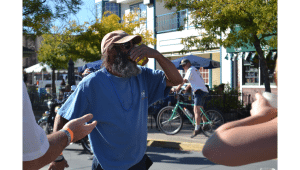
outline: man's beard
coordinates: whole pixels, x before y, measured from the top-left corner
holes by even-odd
[[[113,72],[115,72],[119,73],[121,77],[125,78],[133,76],[136,76],[141,73],[141,70],[138,66],[137,68],[137,64],[129,59],[128,60],[129,55],[128,53],[126,54],[118,50],[118,54],[115,57],[111,68]]]

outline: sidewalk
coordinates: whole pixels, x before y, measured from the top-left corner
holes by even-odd
[[[180,132],[174,135],[166,135],[165,133],[158,131],[155,126],[155,122],[153,122],[152,126],[152,130],[149,122],[148,125],[148,131],[147,146],[158,147],[169,148],[188,151],[202,151],[203,147],[205,143],[208,138],[202,133],[193,138],[190,138],[194,129],[194,127],[189,123],[184,122],[183,127]]]

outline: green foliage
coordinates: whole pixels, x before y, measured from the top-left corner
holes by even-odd
[[[47,64],[53,68],[58,69],[67,68],[70,57],[74,62],[78,59],[82,59],[87,62],[92,62],[101,59],[101,42],[104,36],[108,33],[112,31],[119,30],[123,30],[129,34],[136,34],[141,35],[143,39],[142,43],[147,45],[151,44],[154,45],[156,40],[152,38],[153,34],[151,31],[144,29],[144,24],[145,18],[141,18],[138,20],[134,20],[139,13],[132,13],[123,16],[122,23],[121,20],[118,16],[109,12],[105,12],[101,20],[97,19],[94,23],[91,24],[87,22],[79,26],[75,21],[70,21],[65,27],[61,28],[53,27],[52,34],[42,34],[43,40],[41,46],[38,52],[38,60],[43,63]]]
[[[82,5],[82,1],[80,0],[23,0],[23,32],[24,34],[28,34],[36,36],[36,35],[40,36],[44,33],[48,33],[51,28],[51,22],[56,19],[62,19],[62,20],[66,19],[69,14],[76,14],[80,9],[80,5]]]
[[[58,31],[58,28],[54,27],[53,30],[57,33],[51,34],[44,34],[42,35],[43,41],[41,42],[41,46],[38,52],[38,59],[39,61],[48,65],[53,69],[60,69],[67,68],[69,59],[72,58],[73,61],[76,61],[77,59],[75,55],[72,55],[68,53],[69,49],[69,47],[75,43],[74,41],[73,41],[75,37],[71,35],[71,32],[66,28],[61,32]]]
[[[265,87],[265,91],[271,92],[269,77],[268,72],[268,67],[263,52],[262,47],[266,47],[277,48],[277,0],[201,0],[165,0],[165,8],[169,9],[176,7],[177,11],[187,9],[191,12],[191,21],[195,28],[199,30],[199,37],[189,37],[181,39],[185,48],[180,51],[183,53],[190,51],[192,47],[196,47],[199,50],[203,51],[218,48],[222,45],[226,48],[229,47],[239,48],[243,47],[254,46],[259,56],[260,70],[264,78]]]
[[[225,47],[233,47],[237,48],[252,44],[256,41],[255,37],[258,37],[261,46],[268,46],[276,48],[277,46],[277,0],[233,0],[203,0],[199,1],[181,0],[165,0],[165,7],[169,9],[176,7],[177,10],[189,9],[192,15],[193,23],[197,29],[201,30],[205,29],[200,33],[201,38],[195,37],[189,37],[182,40],[185,46],[184,50],[188,50],[192,47],[197,47],[197,49],[202,51],[216,48],[222,45]],[[236,31],[235,26],[242,28]],[[267,40],[265,37],[271,37]],[[231,32],[228,31],[229,28]]]
[[[145,18],[140,18],[139,20],[135,20],[138,14],[139,13],[132,13],[123,16],[122,23],[120,17],[108,11],[103,14],[102,20],[97,19],[94,23],[91,24],[87,22],[85,24],[77,26],[74,21],[72,29],[67,29],[76,35],[74,41],[74,43],[70,47],[69,53],[70,53],[78,58],[80,58],[87,62],[92,62],[101,59],[101,42],[104,36],[108,33],[117,30],[122,30],[126,32],[131,35],[134,34],[142,36],[143,40],[142,43],[147,45],[151,44],[154,45],[156,40],[152,38],[153,34],[151,31],[144,29],[144,24]]]
[[[209,94],[213,96],[208,100],[206,102],[206,107],[209,108],[217,108],[221,110],[222,110],[223,113],[229,113],[231,109],[241,109],[244,107],[245,107],[241,99],[240,100],[241,93],[236,89],[232,89],[229,84],[226,84],[224,90],[225,91],[221,91],[217,88],[219,87],[215,85],[213,89]]]

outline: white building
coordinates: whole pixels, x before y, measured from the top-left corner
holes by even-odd
[[[233,87],[234,85],[231,80],[233,77],[230,71],[232,71],[232,60],[224,60],[226,53],[226,49],[221,47],[214,50],[204,52],[192,50],[189,53],[183,54],[178,53],[185,47],[180,42],[182,37],[183,38],[190,36],[199,36],[200,34],[191,23],[191,17],[189,17],[190,11],[184,10],[176,13],[176,9],[169,10],[164,7],[164,2],[158,2],[155,0],[95,0],[97,16],[100,19],[104,11],[111,11],[116,14],[121,18],[125,14],[132,12],[134,9],[139,8],[140,16],[147,18],[146,29],[154,31],[154,36],[157,40],[156,45],[152,48],[156,49],[166,57],[171,59],[171,60],[191,54],[220,62],[220,68],[214,69],[199,69],[206,83],[211,88],[215,85],[231,83]],[[147,65],[147,67],[155,69],[160,69],[160,65],[151,58]],[[187,16],[187,22],[183,21]]]

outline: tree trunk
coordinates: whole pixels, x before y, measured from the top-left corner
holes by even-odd
[[[259,57],[260,65],[260,70],[262,75],[264,79],[265,87],[265,91],[267,92],[271,92],[269,76],[268,72],[268,68],[265,57],[264,58],[264,54],[260,45],[260,41],[256,35],[254,35],[255,40],[254,45]]]
[[[55,79],[55,68],[52,67],[52,94],[55,94],[56,92]]]

